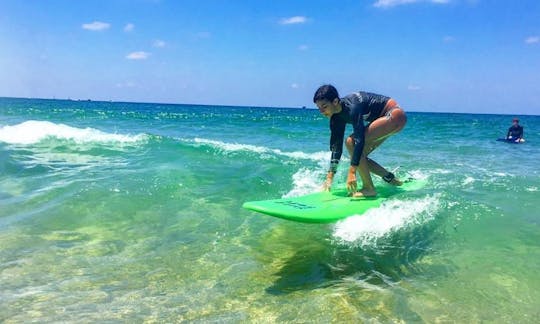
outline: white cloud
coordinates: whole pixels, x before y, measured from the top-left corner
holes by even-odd
[[[166,45],[165,41],[161,40],[158,39],[153,42],[153,47],[160,48],[162,48],[166,46]]]
[[[399,5],[417,2],[419,0],[377,0],[373,5],[373,6],[382,8],[391,7]]]
[[[131,81],[129,81],[125,82],[117,83],[116,86],[118,88],[132,88],[137,87],[137,84]]]
[[[408,88],[409,91],[417,91],[421,90],[421,87],[417,85],[409,85]]]
[[[130,32],[134,30],[135,26],[134,24],[130,23],[129,23],[125,25],[124,30],[126,32]]]
[[[294,17],[290,17],[281,19],[279,23],[283,25],[298,24],[302,24],[307,22],[307,18],[304,16],[292,16]]]
[[[138,52],[133,52],[127,55],[126,58],[132,60],[142,60],[147,59],[150,55],[151,54],[143,51],[136,51]]]
[[[525,42],[527,44],[535,44],[540,42],[540,37],[538,36],[531,36],[527,38],[526,37]]]
[[[95,21],[91,23],[82,24],[82,28],[87,30],[96,31],[102,31],[107,29],[110,28],[110,24],[108,23],[97,21]]]
[[[443,38],[443,42],[448,43],[453,42],[455,41],[455,37],[451,36],[444,36]]]
[[[301,51],[305,51],[309,49],[309,46],[307,45],[301,45],[297,48]]]
[[[450,2],[450,0],[377,0],[373,5],[374,7],[385,8],[393,7],[401,5],[416,3],[421,2],[427,2],[439,4],[445,4]]]
[[[296,89],[300,88],[298,87],[300,86],[296,83],[292,83],[291,86],[291,88]]]

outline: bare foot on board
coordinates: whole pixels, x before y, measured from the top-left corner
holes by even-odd
[[[388,182],[392,185],[397,186],[401,186],[403,183],[404,182],[396,178],[395,178],[393,179],[391,180],[393,181]]]
[[[360,191],[356,192],[352,195],[355,198],[372,198],[376,196],[377,194],[378,193],[374,190],[362,189]]]

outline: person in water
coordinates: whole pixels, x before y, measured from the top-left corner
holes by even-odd
[[[349,193],[356,197],[372,197],[377,195],[370,173],[374,173],[390,184],[399,186],[403,183],[392,173],[367,156],[383,143],[386,139],[400,131],[405,126],[407,119],[405,112],[394,99],[381,95],[362,91],[356,92],[339,99],[339,93],[333,85],[322,85],[315,93],[313,99],[321,114],[330,119],[330,127],[331,133],[330,140],[331,160],[326,179],[323,185],[323,190],[330,190],[342,153],[346,124],[353,124],[353,133],[346,138],[346,146],[351,158],[350,166],[346,182]],[[362,181],[362,188],[357,191],[357,170]]]
[[[514,117],[512,126],[509,128],[507,134],[506,139],[510,141],[520,142],[524,142],[523,135],[523,128],[520,124],[519,126],[519,121],[516,117],[515,119]]]

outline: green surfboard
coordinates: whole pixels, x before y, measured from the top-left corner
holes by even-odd
[[[411,180],[398,187],[387,185],[376,186],[378,194],[373,198],[357,198],[349,197],[346,188],[335,189],[330,192],[318,192],[297,197],[247,202],[243,203],[244,208],[260,213],[288,220],[307,223],[329,223],[337,221],[353,215],[360,215],[364,213],[369,209],[379,207],[383,201],[391,197],[400,195],[404,193],[420,189],[425,186],[426,181],[422,180]]]

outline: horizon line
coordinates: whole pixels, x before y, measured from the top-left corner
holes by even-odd
[[[82,102],[111,103],[145,104],[164,105],[202,106],[205,107],[227,107],[250,108],[286,109],[307,110],[317,110],[317,107],[300,106],[302,107],[272,106],[244,105],[207,104],[193,103],[172,103],[162,102],[128,101],[119,100],[121,101],[106,100],[84,99],[76,99],[66,98],[62,99],[54,97],[52,98],[26,97],[18,97],[0,96],[0,99],[12,99],[35,100],[65,101]],[[538,115],[523,113],[514,114],[481,112],[458,112],[438,111],[406,110],[406,112],[417,113],[444,114],[482,115],[491,115],[514,116],[540,116]]]

